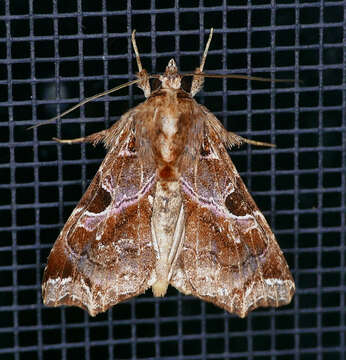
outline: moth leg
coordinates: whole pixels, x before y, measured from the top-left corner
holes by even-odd
[[[95,146],[95,145],[104,140],[105,136],[106,136],[107,130],[105,130],[83,137],[71,139],[61,139],[53,137],[52,139],[57,142],[63,144],[69,144],[86,143],[90,142],[91,143]]]
[[[210,44],[212,39],[213,33],[213,28],[211,28],[208,40],[202,57],[200,67],[196,68],[195,72],[196,76],[194,76],[192,81],[190,94],[193,97],[202,89],[204,81],[204,77],[202,76],[198,76],[198,74],[202,74]]]
[[[228,132],[228,146],[231,147],[234,145],[238,145],[239,146],[243,143],[247,143],[253,145],[269,147],[276,147],[276,145],[271,143],[264,142],[258,141],[253,140],[242,137],[232,132]]]

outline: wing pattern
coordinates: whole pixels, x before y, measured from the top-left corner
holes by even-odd
[[[289,303],[295,289],[294,283],[286,262],[271,230],[243,183],[224,146],[219,140],[213,128],[206,122],[206,135],[200,159],[182,175],[181,184],[183,195],[186,221],[184,242],[170,283],[184,294],[190,294],[211,302],[229,311],[243,317],[250,311],[260,306],[279,306]]]
[[[43,296],[45,304],[50,306],[69,305],[78,306],[88,310],[91,315],[104,311],[119,302],[143,292],[150,287],[155,277],[156,255],[152,245],[151,232],[152,201],[154,194],[156,180],[155,167],[149,162],[142,162],[133,148],[134,141],[132,131],[126,131],[118,146],[112,147],[88,189],[64,226],[50,254],[43,278]]]

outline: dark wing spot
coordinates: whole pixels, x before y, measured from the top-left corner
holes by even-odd
[[[252,213],[251,207],[248,205],[247,200],[248,194],[245,190],[245,187],[240,178],[238,178],[234,188],[234,191],[228,195],[225,201],[225,204],[227,208],[233,215],[238,216],[244,216]]]
[[[131,136],[130,140],[129,140],[127,148],[129,152],[134,153],[136,152],[136,140],[135,136]]]
[[[110,194],[100,186],[97,190],[97,193],[95,197],[88,207],[87,210],[90,212],[95,213],[99,213],[103,211],[108,207],[111,202],[112,198]]]
[[[200,153],[202,157],[206,157],[210,155],[211,154],[211,150],[209,142],[206,136],[205,135],[203,142],[203,143],[201,147]]]

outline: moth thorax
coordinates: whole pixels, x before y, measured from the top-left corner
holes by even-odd
[[[178,117],[168,113],[162,116],[157,124],[160,128],[159,136],[156,137],[155,141],[156,141],[161,159],[165,163],[174,163],[177,157],[179,150],[177,144],[178,121],[179,121]]]

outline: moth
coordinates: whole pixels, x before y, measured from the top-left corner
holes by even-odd
[[[69,144],[87,142],[94,144],[103,142],[108,152],[89,187],[65,224],[51,251],[44,273],[42,288],[44,303],[49,306],[69,305],[86,309],[93,317],[118,303],[142,293],[151,288],[155,297],[164,296],[169,284],[188,296],[192,295],[216,305],[243,318],[256,307],[281,306],[290,302],[295,290],[295,284],[284,257],[269,226],[245,186],[228,154],[226,149],[246,143],[261,145],[266,144],[246,139],[226,130],[215,116],[206,108],[195,101],[194,96],[203,86],[204,77],[218,77],[202,73],[212,35],[211,31],[200,65],[194,73],[181,75],[178,71],[175,61],[171,59],[162,75],[150,75],[142,67],[133,31],[132,40],[139,71],[138,79],[117,88],[137,83],[144,92],[146,100],[126,113],[110,128],[82,138],[58,141]],[[192,78],[190,89],[181,87],[184,75]],[[149,82],[153,78],[159,81],[159,86],[153,90]]]

